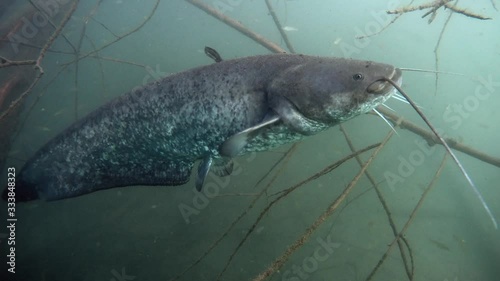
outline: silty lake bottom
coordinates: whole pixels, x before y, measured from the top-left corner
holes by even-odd
[[[305,180],[352,154],[346,135],[356,151],[383,141],[392,129],[375,114],[364,114],[339,125],[298,142],[267,151],[236,157],[232,175],[222,178],[210,172],[201,193],[195,190],[197,164],[188,183],[180,186],[130,186],[105,190],[52,202],[38,200],[15,204],[15,211],[2,200],[0,239],[2,263],[1,280],[419,280],[497,280],[500,275],[500,236],[478,198],[449,155],[441,168],[446,153],[441,145],[430,145],[420,134],[398,127],[367,169],[369,176],[363,174],[331,214],[324,215],[362,169],[355,157],[316,178]],[[443,73],[403,71],[403,87],[443,136],[454,140],[466,149],[454,150],[495,217],[500,218],[498,158],[500,86],[500,46],[497,1],[464,1],[441,4],[430,1],[363,1],[359,2],[282,0],[260,1],[180,1],[66,1],[45,0],[41,1],[3,1],[0,5],[0,85],[2,186],[7,186],[9,168],[15,168],[16,174],[37,150],[69,126],[103,104],[133,89],[174,73],[215,62],[204,53],[204,46],[215,48],[224,60],[291,50],[272,17],[279,22],[295,53],[326,57],[342,57],[387,63],[402,68],[437,70]],[[428,130],[425,124],[409,105],[391,98],[387,103],[398,117]],[[231,27],[236,22],[276,45],[266,47]],[[210,15],[210,10],[233,20],[224,23]],[[360,154],[360,161],[367,162],[375,149]],[[386,11],[403,12],[399,16]]]

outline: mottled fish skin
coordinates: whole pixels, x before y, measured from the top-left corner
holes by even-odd
[[[22,188],[34,189],[39,198],[50,200],[72,197],[106,188],[135,185],[179,185],[188,182],[194,162],[207,156],[219,158],[219,147],[228,137],[260,122],[270,110],[267,92],[273,79],[285,69],[308,62],[321,63],[329,62],[331,59],[298,55],[278,54],[235,59],[196,68],[172,75],[133,90],[104,105],[71,126],[40,149],[26,164],[18,177],[18,185]],[[241,154],[251,151],[262,151],[286,143],[300,139],[302,135],[291,130],[282,123],[268,129],[251,141]],[[332,125],[322,121],[317,123],[319,132]]]

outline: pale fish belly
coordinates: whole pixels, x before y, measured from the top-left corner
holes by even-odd
[[[242,152],[238,155],[242,155],[251,152],[257,152],[270,150],[283,145],[299,141],[300,140],[307,136],[300,133],[296,132],[286,125],[282,123],[266,128],[256,136],[249,141]],[[309,130],[312,134],[316,134],[325,130],[337,124],[336,123],[328,124],[308,119]]]
[[[285,144],[296,142],[300,140],[306,136],[292,131],[289,128],[282,124],[280,124],[267,129],[249,141],[240,155],[252,152],[256,152],[267,151],[275,148]]]

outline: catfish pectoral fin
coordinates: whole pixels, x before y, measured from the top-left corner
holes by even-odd
[[[251,139],[258,135],[261,130],[267,126],[269,126],[279,121],[280,117],[276,113],[272,112],[267,115],[262,122],[243,131],[235,134],[228,138],[221,146],[219,151],[222,156],[229,157],[231,158],[237,156],[243,149]]]
[[[210,170],[213,161],[211,156],[207,155],[199,164],[198,168],[198,172],[196,180],[196,187],[197,191],[201,191],[205,180]]]
[[[206,155],[200,162],[198,167],[198,171],[196,181],[196,187],[197,191],[201,191],[203,187],[204,183],[211,168],[213,166],[213,172],[219,176],[222,177],[230,175],[233,169],[233,161],[228,158],[216,159],[213,165],[213,159],[210,155]]]
[[[222,158],[220,159],[216,159],[212,169],[214,173],[220,177],[224,177],[229,175],[232,173],[234,164],[231,158]]]
[[[318,129],[314,121],[307,118],[301,113],[297,109],[290,101],[283,97],[273,97],[270,102],[272,108],[279,116],[286,126],[290,127],[294,131],[299,133],[303,135],[311,135],[317,133]]]

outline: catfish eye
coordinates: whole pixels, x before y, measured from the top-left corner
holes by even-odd
[[[364,79],[364,76],[362,74],[358,73],[356,75],[355,73],[352,77],[354,81],[360,81]]]

